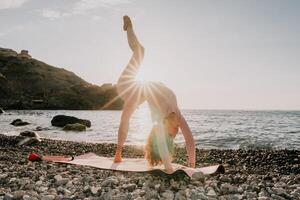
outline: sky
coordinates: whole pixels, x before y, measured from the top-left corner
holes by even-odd
[[[187,109],[226,109],[259,110],[300,110],[300,28],[299,24],[300,14],[300,1],[294,0],[245,0],[241,1],[193,0],[78,0],[0,0],[0,47],[9,48],[19,51],[26,48],[33,57],[54,66],[61,67],[74,72],[88,82],[99,85],[106,83],[116,83],[119,75],[131,57],[131,52],[127,43],[126,33],[122,29],[122,16],[126,14],[132,18],[135,31],[140,41],[145,48],[145,58],[139,72],[138,78],[142,80],[160,81],[164,83],[176,93],[179,107]]]

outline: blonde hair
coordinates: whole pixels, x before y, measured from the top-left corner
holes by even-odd
[[[147,143],[144,150],[145,152],[145,158],[151,166],[154,166],[162,164],[162,160],[160,155],[159,152],[157,142],[158,138],[157,138],[156,134],[166,134],[166,142],[168,149],[169,155],[171,160],[173,159],[175,143],[174,145],[174,139],[166,132],[168,131],[164,131],[161,133],[156,133],[157,129],[154,125],[148,137],[147,142]],[[171,120],[174,120],[174,116],[171,112],[171,114],[167,116],[164,120],[165,127]]]

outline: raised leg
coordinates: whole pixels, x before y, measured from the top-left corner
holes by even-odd
[[[133,97],[134,97],[133,93],[139,91],[141,87],[136,81],[135,78],[142,61],[144,56],[144,48],[140,43],[137,38],[134,32],[130,18],[128,16],[124,16],[123,21],[124,19],[124,30],[127,31],[127,37],[129,46],[132,50],[133,54],[129,62],[121,74],[118,80],[117,85],[117,90],[120,97],[125,101],[134,101]]]
[[[132,114],[140,104],[144,102],[144,98],[142,94],[143,87],[138,83],[136,82],[135,77],[137,73],[144,56],[144,49],[138,40],[133,30],[132,24],[130,19],[128,16],[124,16],[123,21],[124,19],[124,30],[127,31],[127,37],[129,46],[133,52],[133,54],[129,62],[121,74],[118,80],[117,85],[117,90],[119,95],[124,101],[124,106],[122,114],[119,128],[118,133],[118,144],[115,155],[115,162],[121,162],[121,158],[122,148],[127,136],[129,127],[129,121]]]

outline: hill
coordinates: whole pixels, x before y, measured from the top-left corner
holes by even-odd
[[[69,110],[94,109],[122,109],[123,102],[117,96],[116,87],[111,84],[104,84],[101,86],[94,85],[82,79],[72,72],[61,68],[54,67],[35,59],[31,58],[27,51],[22,50],[20,54],[10,49],[0,48],[0,105],[5,109],[65,109]],[[117,100],[110,104],[108,104],[110,101],[117,98]]]

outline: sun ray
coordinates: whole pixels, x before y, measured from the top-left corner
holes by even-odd
[[[165,99],[167,100],[169,98],[158,88],[157,87],[157,86],[153,84],[150,84],[150,87],[157,92]]]
[[[111,105],[113,103],[120,98],[122,99],[122,95],[126,95],[124,94],[130,91],[129,90],[135,89],[132,87],[135,87],[135,84],[134,83],[120,93],[118,93],[118,95],[104,105],[99,109],[104,109]],[[133,92],[132,93],[130,96],[132,96]]]

